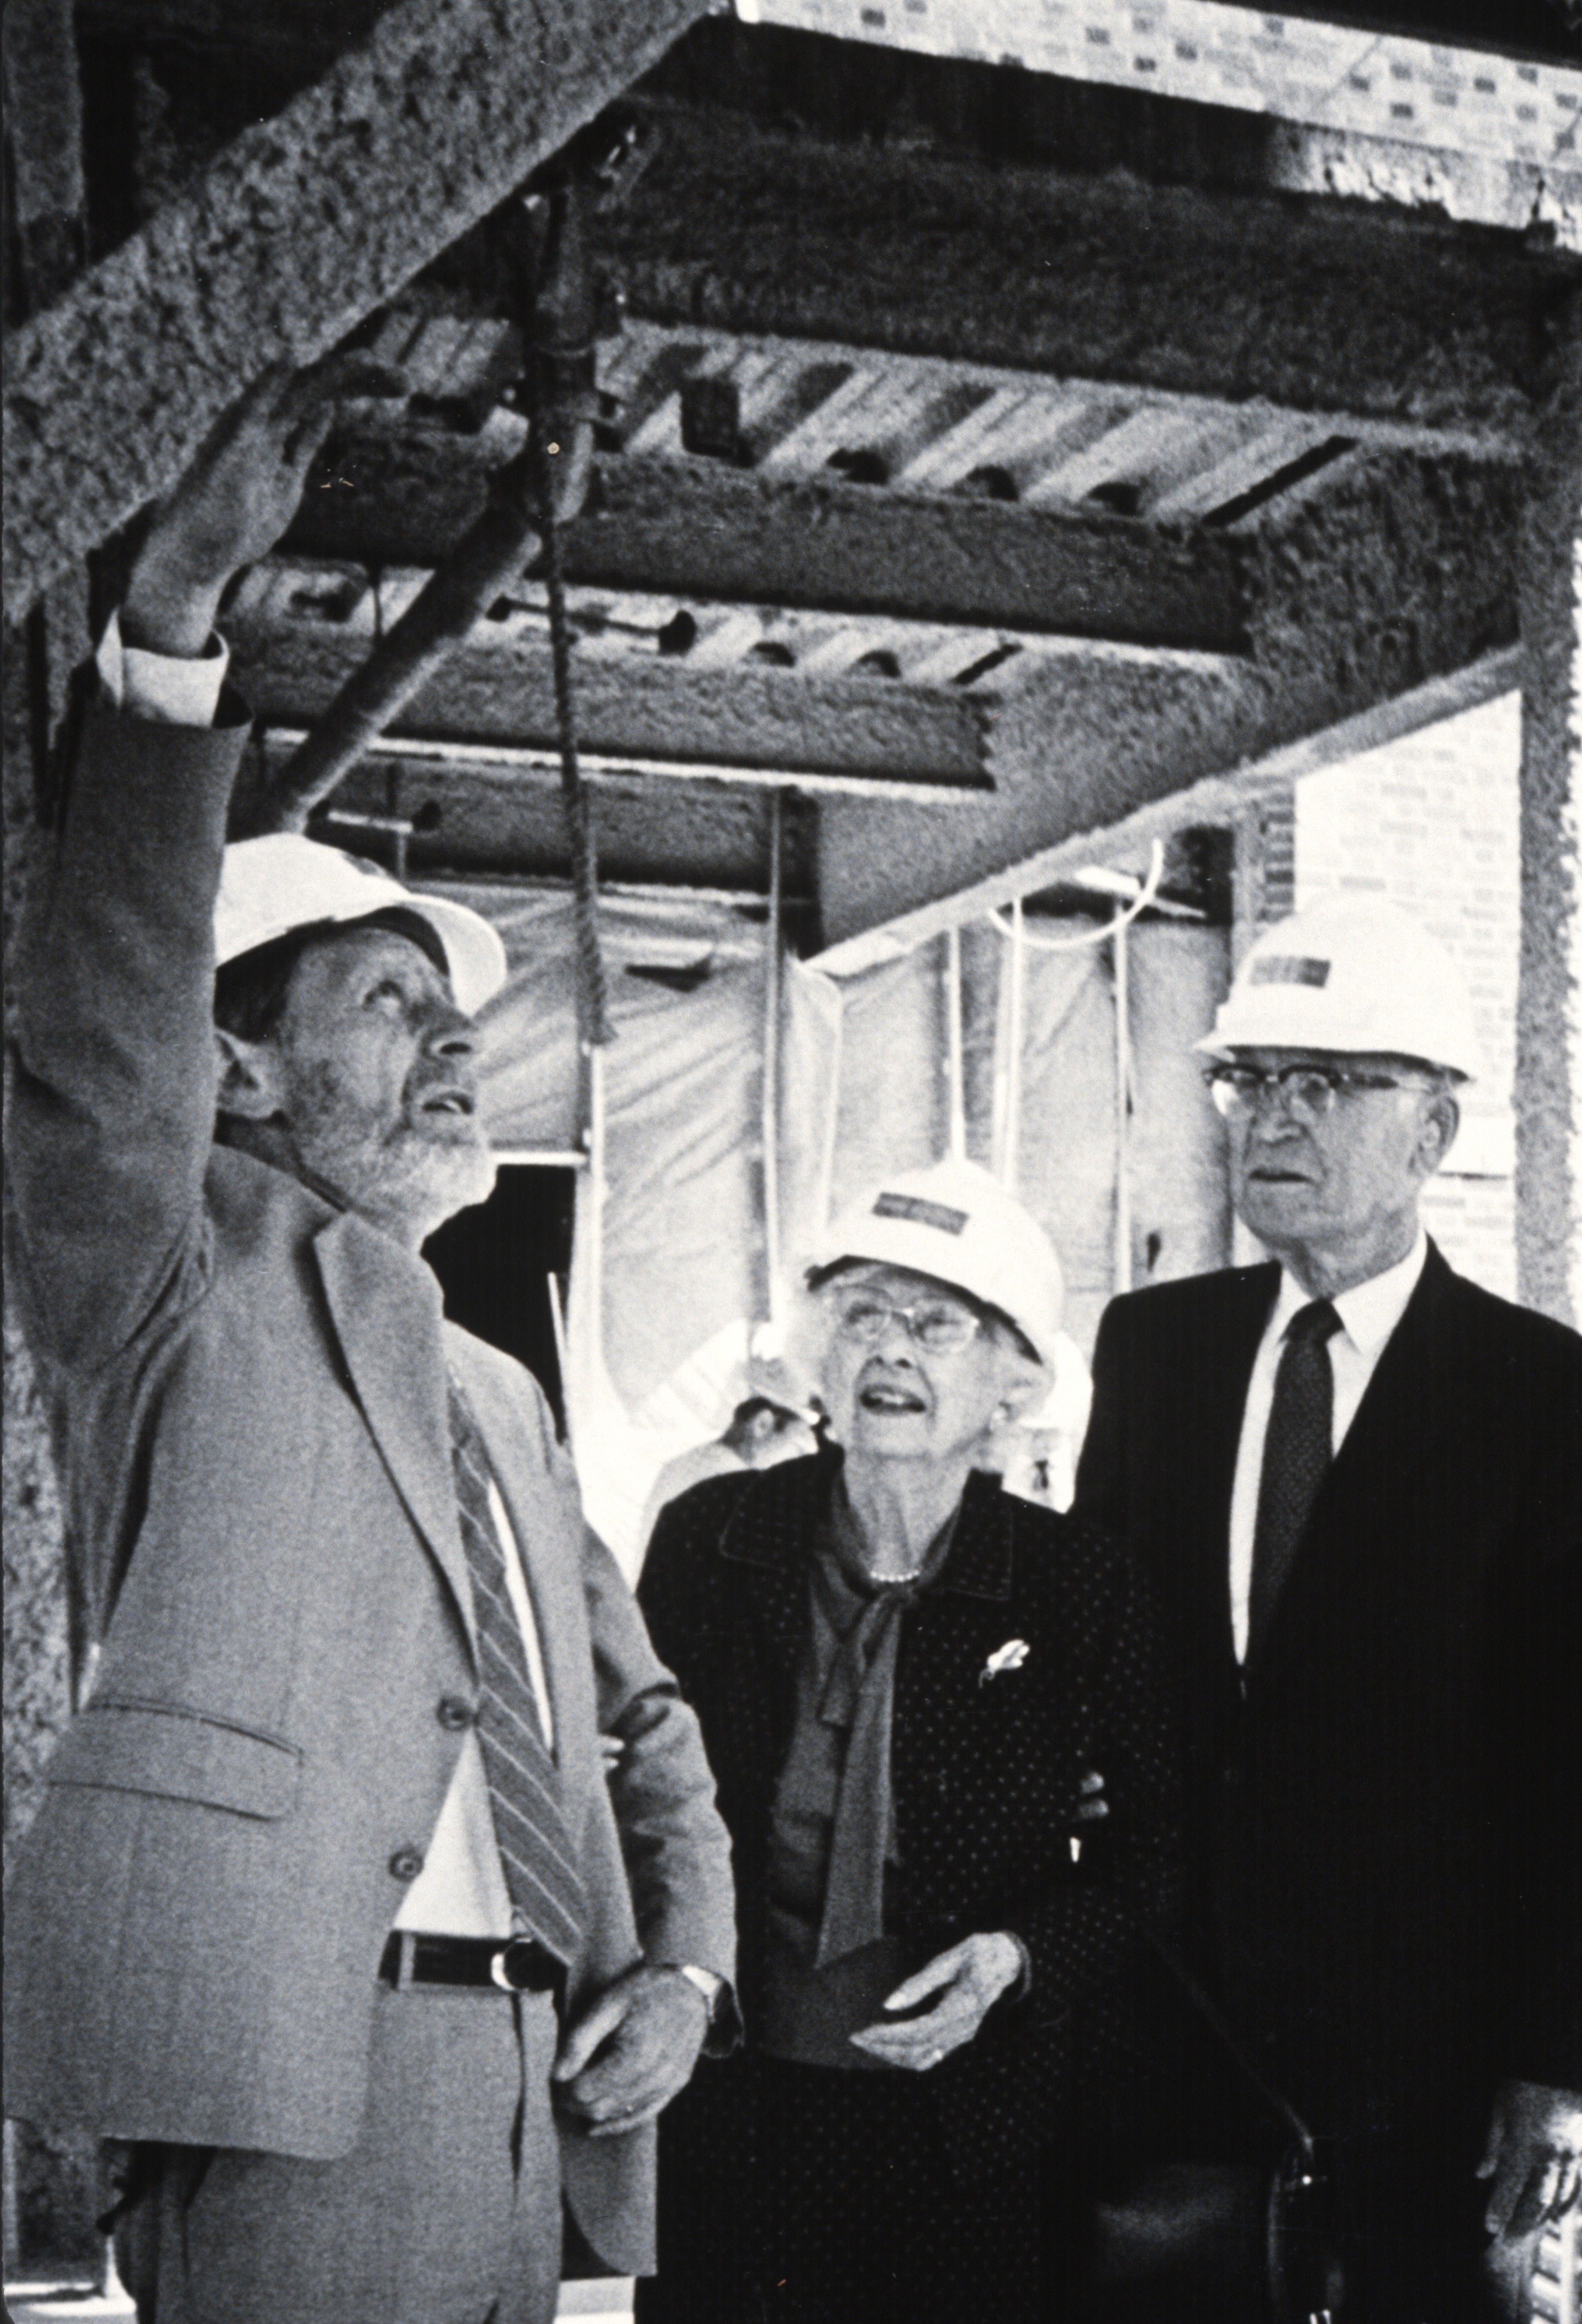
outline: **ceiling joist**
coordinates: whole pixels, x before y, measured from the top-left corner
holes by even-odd
[[[970,885],[829,945],[810,963],[833,975],[851,975],[897,958],[950,930],[1073,878],[1086,866],[1145,863],[1151,846],[1192,826],[1232,825],[1263,797],[1322,769],[1343,762],[1517,689],[1522,683],[1522,652],[1515,647],[1485,657],[1466,669],[1437,679],[1285,747],[1264,754],[1227,773],[1213,775],[1112,822],[1072,833],[1058,843],[978,879]]]
[[[180,195],[6,346],[5,606],[15,621],[51,578],[175,479],[216,418],[271,364],[301,364],[332,345],[492,207],[651,64],[706,7],[708,0],[399,0],[366,38],[271,122],[244,132]]]
[[[563,543],[567,574],[583,583],[1090,636],[1224,652],[1246,646],[1246,535],[1287,514],[1293,493],[1318,490],[1343,460],[1388,450],[1513,457],[1517,447],[1497,431],[1450,430],[952,363],[818,341],[756,338],[633,321],[601,362],[601,386],[612,408],[594,494]],[[414,314],[399,306],[382,325],[373,352],[400,364],[413,385],[409,408],[361,404],[335,438],[292,539],[307,553],[373,561],[441,558],[480,511],[490,472],[517,449],[524,423],[500,410],[477,434],[447,430],[441,417],[486,410],[514,333],[490,315]]]
[[[995,704],[978,665],[1009,666],[1054,651],[1053,642],[889,622],[851,625],[762,608],[677,604],[675,601],[572,591],[577,729],[582,748],[594,755],[869,775],[988,788],[983,743]],[[254,568],[225,615],[238,683],[259,715],[273,724],[309,725],[369,652],[376,629],[393,620],[428,578],[423,573],[385,574],[375,594],[363,575],[275,558]],[[476,626],[402,714],[401,731],[418,738],[554,746],[557,734],[543,589],[526,581]],[[866,670],[852,667],[866,652],[882,657]],[[842,633],[859,650],[845,662]]]
[[[894,145],[842,143],[759,126],[742,116],[670,106],[656,115],[663,133],[657,158],[604,235],[637,314],[684,327],[824,340],[1244,402],[1447,428],[1521,431],[1529,420],[1549,346],[1549,319],[1582,275],[1577,256],[1430,216],[1143,183],[1124,173],[1097,179]]]

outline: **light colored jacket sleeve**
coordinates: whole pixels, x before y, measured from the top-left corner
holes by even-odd
[[[635,1600],[611,1552],[589,1531],[584,1540],[584,1572],[593,1655],[600,1732],[618,1738],[625,1748],[608,1779],[641,1944],[649,1962],[703,1967],[731,1983],[735,1974],[735,1922],[729,1837],[714,1804],[714,1787],[695,1717],[654,1651]]]
[[[45,838],[19,926],[14,963],[14,1015],[8,1047],[7,1157],[14,1201],[8,1255],[34,1351],[78,1372],[91,1372],[124,1346],[158,1305],[196,1286],[201,1268],[202,1183],[212,1143],[216,1081],[212,1026],[213,910],[223,853],[227,804],[246,728],[204,729],[159,723],[87,704],[56,831]]]

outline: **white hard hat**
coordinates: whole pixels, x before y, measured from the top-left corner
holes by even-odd
[[[217,966],[302,927],[357,920],[395,908],[418,915],[432,927],[442,946],[456,1005],[470,1016],[500,990],[507,975],[505,949],[496,930],[475,911],[450,900],[409,890],[377,865],[299,834],[276,833],[227,845],[214,914]]]
[[[948,1160],[924,1169],[897,1174],[841,1214],[826,1231],[810,1263],[810,1277],[846,1259],[901,1268],[957,1288],[1008,1316],[1048,1367],[1056,1365],[1064,1290],[1059,1260],[1048,1236],[1025,1206],[985,1169],[967,1161]]]
[[[1383,899],[1337,898],[1324,899],[1264,931],[1243,960],[1210,1032],[1193,1046],[1214,1056],[1253,1047],[1413,1057],[1471,1080],[1481,1069],[1480,1055],[1466,985],[1447,951],[1407,914]]]

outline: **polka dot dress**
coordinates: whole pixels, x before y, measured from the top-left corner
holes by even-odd
[[[661,2124],[661,2277],[643,2291],[644,2319],[720,2324],[780,2316],[818,2324],[1038,2312],[982,2299],[987,2268],[1005,2276],[1005,2300],[1034,2300],[1039,2273],[1041,2149],[1072,2128],[1120,2057],[1118,1996],[1149,1926],[1167,1916],[1176,1880],[1174,1770],[1151,1603],[1131,1563],[1090,1526],[1003,1494],[993,1478],[970,1479],[950,1556],[936,1582],[907,1609],[898,1654],[892,1718],[892,1778],[900,1863],[886,1910],[911,1950],[926,1959],[975,1931],[1012,1930],[1033,1963],[1026,1997],[997,2005],[972,2042],[928,2075],[859,2075],[772,2061],[756,2054],[770,1807],[794,1720],[796,1669],[806,1631],[808,1562],[828,1500],[832,1455],[704,1483],[666,1509],[650,1548],[639,1594],[656,1646],[698,1713],[735,1856],[745,2052],[704,2066]],[[1111,1815],[1100,1828],[1077,1821],[1081,1779],[1101,1771]],[[865,2305],[846,2309],[842,2284],[859,2287]]]

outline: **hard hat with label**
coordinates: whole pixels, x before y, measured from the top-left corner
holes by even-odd
[[[1283,920],[1262,934],[1243,960],[1210,1033],[1195,1043],[1196,1050],[1220,1056],[1246,1048],[1299,1049],[1341,1054],[1376,1054],[1416,1059],[1471,1080],[1482,1068],[1467,986],[1446,949],[1401,908],[1377,899],[1329,898]]]
[[[446,899],[409,890],[379,866],[302,835],[278,833],[231,844],[225,849],[214,919],[217,966],[300,929],[352,922],[396,908],[418,916],[432,929],[442,948],[457,1006],[471,1016],[500,990],[506,978],[506,954],[498,932],[474,910]]]
[[[1024,1205],[985,1169],[968,1161],[948,1160],[925,1168],[896,1174],[838,1216],[821,1239],[807,1272],[812,1283],[845,1259],[892,1266],[940,1281],[1006,1314],[1024,1335],[1044,1364],[1055,1367],[1064,1292],[1060,1262],[1047,1235]]]

